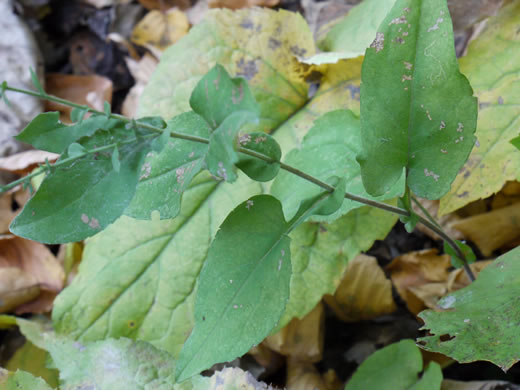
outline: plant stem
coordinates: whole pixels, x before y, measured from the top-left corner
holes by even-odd
[[[412,201],[416,204],[430,222],[440,228],[441,228],[440,224],[435,220],[433,216],[429,213],[419,201],[418,199],[413,196],[411,196]]]
[[[239,152],[259,159],[269,163],[276,163],[280,164],[280,168],[314,184],[330,192],[335,191],[334,187],[296,168],[281,162],[261,153],[241,147],[238,147]],[[436,233],[450,245],[464,263],[464,268],[470,280],[474,281],[475,277],[467,262],[466,258],[454,240],[448,235],[443,230],[427,212],[419,205],[423,211],[433,221],[430,221],[419,215],[419,222]],[[105,113],[91,108],[84,105],[80,105],[58,97],[33,91],[16,88],[4,84],[4,91],[10,91],[25,94],[91,112],[100,115],[106,115]],[[344,197],[357,202],[403,216],[410,216],[410,213],[406,210],[380,202],[369,199],[346,192]],[[110,117],[128,123],[135,123],[135,125],[146,129],[158,134],[164,133],[164,129],[135,120],[126,117],[122,115],[110,113]],[[56,162],[53,167],[59,166],[89,154],[115,147],[119,144],[135,142],[137,139],[133,139],[90,150],[83,154]],[[25,177],[0,188],[0,193],[4,192],[29,179],[45,171],[47,167],[41,167]],[[170,132],[170,137],[206,144],[210,144],[208,139],[181,133],[174,132]]]

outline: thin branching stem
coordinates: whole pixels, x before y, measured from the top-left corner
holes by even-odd
[[[315,177],[287,164],[281,162],[261,153],[243,147],[239,147],[238,152],[254,157],[269,163],[276,163],[280,164],[280,168],[314,184],[324,189],[329,192],[333,192],[336,188],[324,182]],[[419,215],[418,215],[420,223],[436,233],[450,245],[464,263],[464,268],[470,280],[474,281],[475,277],[469,266],[465,256],[454,240],[437,224],[432,217],[433,222]],[[106,113],[96,110],[84,105],[80,105],[58,97],[33,91],[11,87],[4,84],[4,91],[9,91],[21,93],[47,100],[94,113],[100,115],[106,115]],[[370,206],[377,208],[402,216],[411,216],[407,210],[346,192],[345,198]],[[128,118],[122,115],[110,113],[109,117],[128,123],[131,123],[137,126],[151,131],[157,134],[163,133],[164,129],[152,125]],[[54,168],[89,154],[112,148],[120,144],[135,142],[137,139],[134,139],[93,149],[82,154],[56,162],[53,166]],[[0,193],[4,192],[29,179],[49,169],[46,167],[41,167],[25,177],[0,188]],[[205,144],[209,144],[209,139],[171,131],[170,134],[171,137]]]

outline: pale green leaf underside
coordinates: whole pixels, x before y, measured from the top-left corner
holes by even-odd
[[[373,195],[382,195],[401,177],[406,169],[407,183],[413,192],[428,199],[438,199],[448,191],[452,182],[475,144],[474,132],[476,127],[477,103],[467,79],[459,71],[454,49],[452,26],[445,0],[398,0],[379,28],[376,38],[367,50],[363,66],[361,92],[361,122],[363,150],[359,157],[364,186]]]
[[[435,362],[431,363],[425,375],[430,381],[419,380],[418,375],[422,370],[423,366],[422,357],[420,351],[412,340],[406,339],[396,343],[392,344],[374,353],[367,358],[356,371],[352,377],[347,383],[345,390],[364,390],[369,389],[392,390],[398,389],[407,390],[439,390],[442,379],[442,374],[439,366]]]
[[[518,18],[520,14],[520,3],[512,2],[500,10],[498,15],[489,19],[483,32],[469,45],[467,55],[460,59],[461,70],[469,79],[479,99],[479,116],[476,134],[478,141],[468,160],[454,181],[450,192],[441,199],[439,213],[442,215],[458,209],[475,200],[488,197],[500,190],[507,181],[520,180],[520,153],[509,141],[519,135],[520,121],[520,83],[519,79],[520,67],[520,34],[518,34]]]
[[[316,120],[312,129],[307,133],[299,147],[289,152],[284,162],[306,173],[325,181],[334,176],[346,179],[346,191],[356,195],[372,199],[383,200],[402,195],[404,188],[404,178],[399,181],[383,196],[376,198],[370,196],[365,190],[362,182],[360,168],[355,156],[361,151],[361,140],[359,120],[350,110],[337,110],[328,113]],[[288,220],[295,215],[302,200],[317,195],[321,190],[318,186],[288,172],[282,170],[275,180],[271,188],[271,193],[282,201],[285,216]],[[363,205],[345,198],[340,209],[332,215],[313,218],[317,220],[330,222]]]
[[[438,303],[439,307],[446,310],[435,311],[427,310],[418,315],[425,321],[424,329],[428,329],[431,335],[419,339],[422,348],[444,354],[462,363],[484,360],[492,362],[505,370],[509,369],[513,364],[520,360],[520,352],[516,346],[520,343],[520,338],[517,326],[520,320],[520,311],[517,303],[520,292],[520,248],[517,248],[498,258],[480,273],[476,281],[467,287],[457,291],[441,299]],[[449,335],[453,339],[442,341],[440,338],[445,335]]]

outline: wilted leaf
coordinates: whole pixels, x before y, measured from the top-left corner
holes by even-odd
[[[351,111],[343,110],[337,110],[325,114],[315,121],[314,126],[306,135],[300,145],[288,153],[283,162],[297,168],[306,173],[325,181],[334,176],[346,179],[346,191],[359,196],[374,198],[369,196],[363,186],[359,165],[355,159],[357,154],[361,151],[361,140],[359,120]],[[271,187],[271,193],[283,202],[284,213],[288,219],[295,215],[302,200],[310,196],[314,196],[320,192],[320,188],[310,182],[285,171],[281,171]],[[317,219],[331,222],[351,210],[363,205],[345,198],[339,211],[331,215]],[[401,194],[405,184],[401,179],[388,193],[377,199],[381,200],[393,198]]]
[[[452,227],[463,233],[464,237],[476,244],[483,255],[487,257],[491,255],[493,251],[520,237],[520,203],[516,203],[510,206],[501,208],[481,214],[466,218],[453,223]]]
[[[347,383],[345,390],[361,390],[374,389],[387,390],[404,389],[439,390],[442,379],[442,373],[440,368],[437,363],[432,362],[426,369],[421,380],[417,378],[423,367],[421,353],[412,340],[406,339],[388,346],[374,353],[364,361]]]
[[[439,213],[442,215],[459,208],[477,199],[485,198],[499,191],[507,181],[519,179],[518,168],[520,164],[520,153],[509,141],[518,134],[519,107],[520,97],[517,86],[517,77],[520,54],[520,36],[517,32],[517,24],[520,7],[519,2],[512,2],[502,8],[497,16],[489,19],[485,29],[479,37],[469,45],[468,54],[460,60],[461,71],[468,77],[479,100],[479,117],[476,135],[479,142],[453,183],[451,191],[441,199]]]
[[[296,318],[275,334],[268,336],[262,344],[285,356],[289,356],[301,361],[312,362],[317,362],[321,360],[323,355],[324,329],[324,308],[322,303],[318,303],[313,310],[300,320]]]
[[[361,254],[349,261],[345,274],[339,286],[333,295],[326,295],[325,300],[339,318],[348,322],[353,322],[373,319],[379,316],[391,313],[397,309],[392,296],[392,284],[386,277],[383,271],[379,266],[376,258]]]
[[[58,74],[46,74],[46,93],[68,100],[81,105],[86,105],[99,111],[103,111],[105,101],[111,102],[112,98],[112,81],[105,77],[97,75],[80,75]],[[69,123],[72,108],[61,104],[46,101],[46,111],[60,111],[60,120],[65,123]]]
[[[365,188],[371,195],[381,195],[388,191],[402,175],[406,175],[407,184],[416,195],[430,199],[438,199],[447,192],[460,167],[464,164],[475,142],[474,132],[476,127],[477,103],[467,79],[459,71],[454,49],[452,26],[445,0],[398,0],[381,25],[374,41],[367,50],[363,66],[361,91],[361,127],[363,150],[358,157]]]
[[[346,16],[339,22],[332,27],[323,40],[318,43],[321,50],[332,52],[340,52],[346,54],[352,58],[363,55],[374,39],[378,28],[393,6],[396,0],[365,0],[350,10]]]
[[[37,192],[11,224],[10,229],[16,235],[46,243],[58,243],[78,241],[95,234],[113,222],[121,215],[134,196],[143,160],[150,147],[150,142],[144,139],[132,141],[135,137],[134,133],[123,128],[116,128],[109,131],[99,130],[92,137],[82,139],[81,144],[88,150],[105,146],[118,142],[121,159],[121,167],[119,173],[114,170],[111,152],[91,153],[80,159],[72,161],[68,164],[57,168],[46,177]]]
[[[65,274],[62,267],[51,252],[43,244],[8,235],[0,237],[0,284],[2,305],[0,311],[5,312],[15,309],[22,304],[37,299],[31,305],[31,310],[22,310],[18,308],[18,312],[33,312],[40,313],[50,311],[53,297],[63,288]],[[48,297],[39,295],[44,291],[50,294],[50,303]]]
[[[140,114],[158,115],[168,118],[188,110],[189,97],[198,80],[217,63],[223,65],[232,76],[242,76],[249,82],[252,92],[261,107],[261,122],[257,129],[264,130],[273,129],[285,120],[306,102],[308,87],[303,78],[305,70],[303,65],[299,64],[294,54],[313,55],[314,47],[312,36],[302,16],[282,10],[278,12],[260,8],[233,12],[229,10],[213,10],[208,13],[205,20],[193,28],[187,36],[163,54],[161,61],[149,84],[141,97]]]
[[[425,323],[423,329],[427,329],[430,335],[419,339],[422,348],[427,350],[441,353],[463,363],[481,360],[490,361],[505,370],[509,368],[520,359],[520,354],[515,346],[520,342],[518,333],[514,324],[518,323],[520,316],[518,312],[517,298],[520,293],[518,279],[520,272],[520,263],[518,259],[520,248],[517,248],[498,258],[481,272],[476,281],[472,283],[467,287],[445,297],[437,303],[442,310],[436,311],[423,311],[419,316]]]
[[[134,27],[131,38],[133,43],[149,48],[154,48],[160,51],[165,50],[168,46],[172,45],[182,37],[187,34],[189,27],[188,19],[184,13],[177,9],[172,9],[166,12],[162,12],[157,10],[153,10],[146,14],[142,20]]]
[[[0,158],[0,170],[2,170],[22,175],[28,174],[33,169],[47,160],[50,162],[54,162],[59,156],[57,154],[39,150],[29,150],[6,157]]]
[[[22,371],[18,371],[13,373],[8,373],[5,369],[0,368],[0,386],[2,390],[53,390],[42,378],[38,378],[34,376],[27,372]]]

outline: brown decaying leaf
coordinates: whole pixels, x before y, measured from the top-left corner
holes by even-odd
[[[9,226],[11,222],[17,214],[19,210],[15,211],[12,210],[12,206],[15,199],[15,192],[11,191],[0,194],[0,235],[9,232]]]
[[[97,75],[78,75],[56,74],[46,74],[46,89],[47,93],[82,105],[87,105],[92,108],[99,111],[103,111],[105,101],[111,103],[113,86],[112,81],[107,78]],[[52,102],[46,102],[46,111],[60,111],[60,120],[65,123],[70,123],[70,113],[73,108]]]
[[[378,265],[376,258],[360,254],[348,263],[348,267],[342,280],[334,295],[327,295],[324,297],[325,301],[333,310],[338,317],[344,321],[349,322],[353,322],[373,319],[382,315],[391,313],[396,310],[396,306],[392,296],[392,284],[386,277],[383,270]]]
[[[493,251],[520,237],[520,202],[512,205],[464,219],[454,223],[452,227],[462,232],[465,237],[476,244],[484,256],[490,256]]]
[[[0,302],[0,312],[7,312],[16,308],[15,312],[19,314],[28,312],[37,313],[47,312],[51,309],[53,299],[63,287],[65,274],[62,267],[45,245],[18,237],[10,235],[0,236]]]
[[[262,344],[252,347],[248,353],[254,358],[257,363],[265,369],[263,375],[268,376],[278,371],[285,363],[285,357],[284,357],[261,343]]]
[[[132,0],[84,0],[82,1],[97,8],[101,8],[111,6],[130,3],[129,2]]]
[[[126,62],[129,70],[136,82],[125,98],[122,108],[122,114],[128,117],[135,117],[136,115],[140,97],[159,61],[155,57],[148,53],[146,53],[138,62],[130,58],[126,58]]]
[[[330,369],[322,376],[314,366],[312,363],[301,361],[293,357],[289,357],[287,363],[287,375],[286,388],[289,390],[339,390],[343,385],[337,376],[334,370]]]
[[[189,22],[187,16],[181,11],[177,9],[173,9],[164,12],[153,10],[146,14],[142,20],[135,26],[131,37],[131,41],[136,44],[146,47],[154,53],[160,52],[176,42],[188,32],[189,28]]]
[[[402,299],[404,300],[410,312],[416,315],[423,310],[427,308],[437,308],[437,302],[442,296],[466,286],[470,283],[463,269],[459,269],[449,272],[451,265],[450,255],[438,255],[437,249],[427,249],[406,254],[395,258],[386,268],[390,272],[392,281]],[[476,276],[486,266],[491,262],[489,261],[482,261],[470,265]]]
[[[294,319],[285,327],[275,334],[267,337],[262,344],[285,356],[290,356],[295,357],[302,361],[316,362],[321,360],[323,353],[324,331],[324,308],[321,301],[311,312],[301,319]]]
[[[150,10],[154,9],[156,10],[160,10],[164,11],[174,7],[178,7],[182,9],[187,9],[190,5],[190,0],[139,0],[139,2],[146,8]]]
[[[44,163],[46,159],[50,162],[54,162],[60,156],[57,154],[39,150],[30,150],[14,154],[8,157],[4,157],[0,158],[0,170],[17,174],[22,176],[29,173],[39,165]]]
[[[279,4],[279,0],[208,0],[208,4],[210,8],[222,8],[237,9],[253,7],[257,6],[262,7],[273,7]]]

